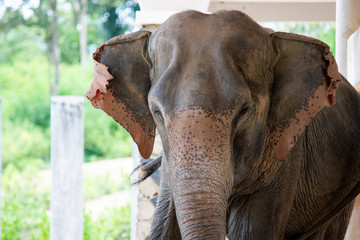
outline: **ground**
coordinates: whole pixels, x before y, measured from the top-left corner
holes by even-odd
[[[103,181],[103,183],[95,183],[98,185],[104,184],[104,188],[107,188],[106,184],[110,185],[117,184],[126,180],[126,177],[131,173],[133,169],[132,158],[119,158],[121,159],[105,160],[88,163],[84,163],[83,168],[83,178],[85,183],[84,185],[85,187],[95,181]],[[131,201],[131,192],[130,188],[128,188],[123,190],[100,196],[94,199],[90,199],[86,200],[84,206],[86,211],[91,211],[94,215],[98,215],[105,211],[108,208],[117,207],[125,205]],[[40,188],[50,188],[51,182],[51,170],[45,170],[40,172]],[[97,195],[95,192],[95,196]]]

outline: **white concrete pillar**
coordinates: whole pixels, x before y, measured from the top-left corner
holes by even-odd
[[[359,93],[360,91],[360,26],[349,38],[347,44],[347,78],[350,83],[356,88]],[[352,214],[348,227],[344,240],[356,240],[360,239],[360,195],[358,195],[355,201],[355,205]]]
[[[355,204],[351,217],[346,234],[344,240],[359,240],[360,238],[360,194],[355,200]]]
[[[138,184],[132,185],[132,201],[131,224],[131,240],[141,240],[145,239],[149,235],[154,214],[157,199],[157,195],[159,190],[160,177],[161,173],[159,169],[144,181]],[[162,152],[162,146],[159,134],[157,134],[155,140],[154,146],[153,153],[151,157],[153,159],[157,158]],[[133,159],[134,168],[140,164],[142,159],[139,152],[136,144],[134,142],[132,155]],[[137,180],[138,175],[132,177]],[[136,172],[133,174],[137,174],[140,172]]]
[[[336,58],[338,65],[340,73],[347,77],[347,41],[348,39],[360,25],[360,0],[337,0],[336,3]]]
[[[51,98],[51,164],[52,176],[51,201],[50,206],[51,210],[50,225],[50,240],[83,240],[83,199],[82,176],[82,168],[84,157],[84,137],[83,98],[71,96],[56,96]]]
[[[138,203],[138,199],[139,191],[138,184],[134,184],[133,186],[132,184],[132,193],[131,212],[131,234],[130,239],[132,240],[136,240],[137,239],[138,221],[138,210],[139,206]],[[132,151],[133,165],[133,169],[135,169],[135,167],[139,165],[140,161],[140,154],[137,146],[135,142],[133,142]]]
[[[360,26],[349,38],[347,42],[347,78],[350,83],[354,86],[360,83]]]

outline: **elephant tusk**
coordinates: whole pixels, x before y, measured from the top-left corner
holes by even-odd
[[[131,183],[133,184],[137,184],[143,181],[153,174],[156,170],[160,167],[162,159],[162,155],[160,155],[160,156],[154,159],[144,159],[146,162],[141,163],[140,165],[136,167],[130,175],[129,178],[131,178],[131,177],[134,173],[135,172],[140,169],[140,173],[137,179],[132,180]]]
[[[155,159],[152,159],[148,162],[143,165],[140,166],[141,171],[147,172],[145,171],[147,171],[152,167],[157,164],[161,162],[162,158],[162,155],[161,155]]]

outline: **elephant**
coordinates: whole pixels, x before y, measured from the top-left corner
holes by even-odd
[[[160,135],[163,147],[162,163],[151,166],[161,166],[161,177],[157,203],[149,239],[265,239],[342,239],[345,234],[353,206],[353,200],[360,191],[360,98],[358,93],[338,71],[337,64],[327,44],[317,39],[290,33],[269,31],[240,11],[221,11],[211,14],[188,10],[171,16],[153,32],[140,31],[115,37],[102,44],[93,55],[94,61],[94,78],[86,95],[94,107],[102,109],[130,133],[144,159],[148,159],[152,152],[156,129]]]

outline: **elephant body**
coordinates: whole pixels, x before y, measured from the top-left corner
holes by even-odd
[[[104,43],[94,55],[95,65],[94,79],[87,96],[95,107],[102,109],[129,131],[145,159],[151,155],[156,127],[160,134],[164,151],[161,163],[161,181],[157,205],[149,239],[224,239],[226,235],[230,239],[295,239],[303,237],[307,233],[306,239],[340,239],[344,237],[353,206],[350,198],[333,217],[312,232],[308,232],[339,205],[355,187],[360,178],[360,97],[354,88],[338,73],[335,60],[326,44],[318,40],[294,34],[273,32],[264,29],[243,13],[236,11],[224,11],[213,14],[205,14],[194,11],[185,11],[171,17],[152,33],[143,31],[116,37]]]

